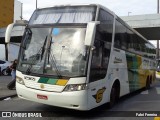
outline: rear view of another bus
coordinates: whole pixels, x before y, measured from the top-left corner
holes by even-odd
[[[157,67],[156,74],[156,78],[160,79],[160,60],[158,58],[157,63]]]

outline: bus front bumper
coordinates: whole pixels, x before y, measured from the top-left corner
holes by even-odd
[[[51,92],[43,91],[30,88],[28,88],[25,86],[16,82],[16,88],[18,96],[19,97],[23,99],[27,99],[28,100],[37,102],[50,105],[55,106],[66,108],[80,110],[88,110],[87,103],[87,92],[86,90],[70,92],[60,92],[62,93]]]

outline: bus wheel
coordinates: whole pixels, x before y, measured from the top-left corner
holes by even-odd
[[[117,101],[119,97],[119,85],[114,84],[112,87],[110,95],[110,99],[109,106],[111,109]]]
[[[150,89],[150,80],[148,78],[146,82],[146,88],[145,86],[146,90]]]

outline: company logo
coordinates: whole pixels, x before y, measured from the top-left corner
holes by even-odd
[[[23,113],[19,112],[1,112],[2,114],[0,117],[7,118],[13,117],[14,118],[18,118],[31,117],[33,118],[38,117],[42,117],[41,113],[40,112],[36,113],[32,112],[34,113],[28,112],[21,112]],[[39,99],[43,99],[47,100],[49,98],[46,96],[42,95],[37,95],[37,98],[39,96]]]
[[[101,102],[103,98],[103,94],[106,89],[104,86],[103,88],[98,90],[96,94],[92,96],[96,99],[96,102],[99,103]]]
[[[2,117],[11,117],[11,112],[2,112]]]
[[[24,76],[24,79],[29,80],[35,81],[35,78],[26,76]]]
[[[42,89],[44,89],[44,84],[41,84],[40,87]]]

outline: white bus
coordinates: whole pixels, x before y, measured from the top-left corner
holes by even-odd
[[[111,107],[118,99],[118,98],[129,93],[144,87],[149,88],[155,77],[155,69],[156,65],[155,61],[156,53],[154,46],[151,44],[142,36],[130,27],[111,11],[101,5],[91,4],[89,5],[70,5],[56,6],[48,8],[37,9],[33,14],[28,24],[26,24],[26,28],[22,40],[19,56],[19,60],[16,73],[16,87],[17,93],[20,98],[29,100],[50,105],[79,110],[89,110],[106,103],[109,102]],[[10,32],[14,24],[8,26],[6,34],[6,42],[9,42]]]
[[[158,79],[160,79],[160,59],[157,59],[157,64],[156,77]]]

